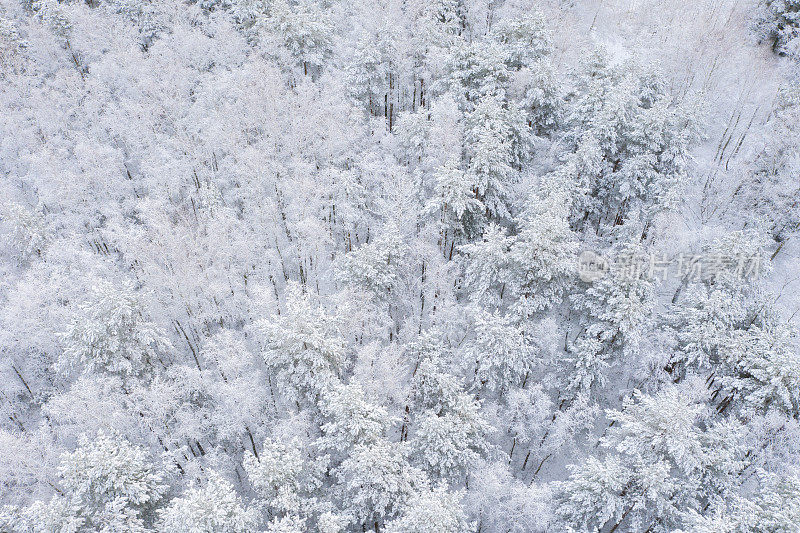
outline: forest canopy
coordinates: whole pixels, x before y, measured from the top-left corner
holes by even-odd
[[[785,0],[0,0],[0,531],[12,533],[247,533],[796,532],[800,526],[800,277],[800,2]]]

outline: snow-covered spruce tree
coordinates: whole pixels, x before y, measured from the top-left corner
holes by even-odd
[[[551,52],[550,34],[544,15],[539,11],[535,9],[520,18],[507,18],[500,21],[492,28],[492,38],[504,46],[506,50],[506,61],[510,69],[518,70],[530,66],[537,60]]]
[[[724,361],[721,371],[719,392],[724,397],[718,408],[723,411],[733,401],[748,413],[761,413],[770,409],[776,409],[794,417],[800,410],[800,394],[797,389],[800,384],[800,358],[794,340],[796,332],[786,325],[778,322],[774,317],[766,316],[759,324],[755,324],[746,330],[734,330],[721,347],[721,355]]]
[[[483,234],[481,240],[461,246],[461,250],[466,259],[464,263],[464,281],[469,290],[470,299],[488,308],[501,306],[505,291],[506,284],[511,280],[509,254],[510,248],[515,239],[509,235],[506,229],[496,224],[489,224]]]
[[[68,17],[59,7],[59,2],[56,0],[32,0],[28,2],[22,4],[31,11],[37,21],[41,22],[44,26],[61,40],[68,40],[71,28],[71,25]]]
[[[447,66],[448,74],[433,86],[436,93],[452,92],[460,105],[466,108],[484,99],[505,100],[510,76],[509,68],[506,64],[507,52],[502,44],[492,41],[484,41],[479,43],[468,44],[464,42],[457,42],[450,50],[450,58]]]
[[[86,515],[88,522],[101,526],[117,522],[133,529],[139,523],[146,523],[153,518],[151,514],[153,506],[160,500],[165,490],[162,473],[151,462],[144,450],[116,436],[100,433],[91,441],[87,438],[82,439],[77,450],[64,456],[60,468],[63,485],[72,502]]]
[[[269,4],[268,0],[209,0],[204,4],[200,5],[206,9],[229,8],[235,22],[244,30],[252,30],[253,26],[268,12]]]
[[[4,67],[3,76],[16,72],[23,62],[21,54],[25,47],[26,43],[20,34],[18,25],[15,20],[4,17],[0,17],[0,66]]]
[[[159,8],[158,4],[151,2],[136,2],[129,0],[105,0],[99,3],[100,7],[129,20],[138,29],[139,37],[139,44],[143,51],[147,51],[153,42],[158,37],[161,32],[165,31],[165,12]]]
[[[10,505],[0,509],[0,527],[5,531],[13,532],[46,531],[58,531],[79,532],[85,523],[85,519],[77,514],[76,510],[63,498],[54,497],[46,502],[39,500],[24,508],[16,508]]]
[[[507,293],[513,312],[521,319],[526,319],[559,303],[575,282],[575,270],[578,246],[577,239],[568,224],[569,200],[563,192],[553,193],[544,191],[531,196],[524,205],[521,213],[515,220],[518,232],[509,248],[508,261]]]
[[[364,393],[356,383],[348,385],[339,384],[326,393],[321,404],[321,412],[325,421],[320,425],[323,435],[320,439],[319,444],[332,451],[339,451],[346,450],[357,444],[371,444],[381,440],[392,421],[384,408],[370,404],[364,397]]]
[[[534,8],[518,15],[513,10],[491,28],[491,39],[502,46],[504,53],[504,60],[510,71],[511,82],[508,91],[508,96],[517,103],[525,112],[528,124],[536,135],[549,135],[555,133],[556,126],[560,121],[562,102],[560,82],[551,63],[552,41],[551,33],[544,14]]]
[[[466,20],[463,19],[467,9],[463,0],[441,0],[427,1],[413,0],[407,3],[406,12],[409,19],[409,54],[413,63],[414,83],[412,107],[424,107],[428,105],[430,90],[446,71],[449,56],[452,50],[463,43]]]
[[[322,485],[321,477],[325,472],[327,457],[323,456],[313,459],[309,458],[301,449],[301,443],[295,440],[285,443],[269,439],[264,442],[258,455],[246,451],[243,464],[249,482],[255,491],[257,496],[253,502],[262,515],[274,523],[282,520],[304,524],[308,520],[313,520],[318,509],[314,494]]]
[[[557,202],[564,197],[557,195],[541,197],[534,195],[516,220],[518,232],[515,236],[507,236],[505,230],[498,226],[488,225],[481,241],[461,246],[460,251],[464,254],[465,272],[465,281],[470,290],[470,297],[488,307],[502,306],[504,301],[518,319],[524,320],[559,303],[576,281],[575,270],[577,263],[577,239],[568,224],[565,207],[569,206]]]
[[[408,252],[408,248],[399,229],[389,223],[373,241],[364,244],[346,255],[340,268],[340,277],[343,282],[352,285],[373,295],[379,299],[390,299],[399,288]]]
[[[336,471],[336,476],[342,491],[341,497],[346,501],[345,508],[352,517],[356,525],[365,528],[371,526],[380,530],[386,520],[397,516],[419,490],[423,490],[427,482],[427,478],[421,470],[409,464],[409,450],[406,444],[383,440],[372,444],[356,444]]]

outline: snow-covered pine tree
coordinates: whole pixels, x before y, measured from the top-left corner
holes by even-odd
[[[64,349],[57,366],[64,372],[105,373],[128,377],[151,376],[163,362],[159,358],[171,348],[171,344],[163,331],[147,318],[138,295],[130,283],[115,284],[106,280],[99,279],[93,286],[91,296],[84,302],[79,302],[72,319],[61,336]]]
[[[736,481],[741,470],[744,451],[740,445],[741,427],[735,424],[714,425],[709,419],[709,412],[702,403],[693,399],[677,387],[671,386],[651,396],[636,391],[633,398],[627,398],[621,411],[608,411],[612,423],[601,443],[607,454],[601,461],[594,457],[584,464],[571,467],[570,479],[559,485],[557,512],[567,526],[579,529],[605,528],[666,531],[681,523],[683,515],[688,509],[704,510],[705,502],[714,497],[713,486],[729,486]]]
[[[769,43],[773,52],[790,57],[794,59],[800,58],[800,4],[794,0],[760,0],[757,7],[755,19],[756,30],[760,39]]]
[[[574,306],[580,314],[580,330],[575,339],[568,347],[574,367],[570,387],[584,393],[603,386],[611,366],[627,361],[632,363],[638,356],[643,337],[651,323],[655,299],[655,282],[649,271],[641,245],[635,241],[618,247],[616,266],[606,275],[591,283],[584,291],[573,296]]]
[[[685,180],[692,145],[696,138],[697,119],[691,110],[673,103],[655,73],[630,64],[612,66],[605,51],[597,50],[584,62],[574,93],[570,95],[566,121],[566,136],[572,146],[565,155],[563,171],[570,175],[579,193],[573,208],[573,224],[583,227],[590,225],[596,228],[617,226],[630,219],[639,221],[647,226],[656,212],[674,204]]]
[[[347,362],[346,343],[339,328],[337,317],[328,315],[325,309],[311,301],[310,295],[304,291],[297,283],[288,285],[285,313],[262,321],[258,326],[265,338],[264,359],[269,370],[275,374],[279,388],[291,397],[305,401],[316,401],[322,393],[337,382]]]
[[[513,105],[504,106],[501,100],[488,95],[480,100],[473,111],[465,117],[465,139],[469,164],[467,170],[476,198],[483,204],[487,217],[495,219],[506,219],[510,217],[511,187],[518,179],[517,174],[528,157],[531,148],[529,128],[522,117],[522,113]]]
[[[235,491],[233,485],[218,474],[211,473],[205,486],[190,489],[181,497],[171,500],[168,507],[160,512],[159,530],[171,533],[235,533],[256,532],[257,516],[254,509],[247,509]]]

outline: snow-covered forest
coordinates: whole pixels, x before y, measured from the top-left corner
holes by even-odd
[[[800,141],[800,0],[0,0],[0,531],[11,533],[143,532],[406,533],[641,532],[755,533],[800,531]]]

